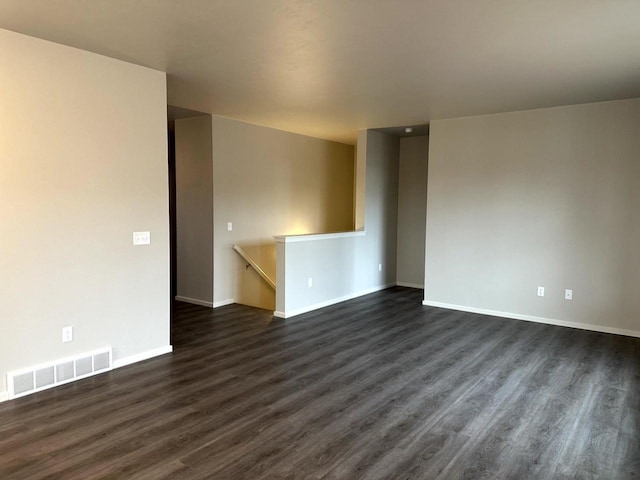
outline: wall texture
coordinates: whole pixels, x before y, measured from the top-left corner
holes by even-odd
[[[249,248],[267,271],[275,272],[275,248],[274,235],[342,231],[353,229],[353,216],[354,148],[348,145],[298,135],[215,116],[212,119],[213,145],[214,243],[214,305],[231,301],[272,309],[276,306],[274,293],[252,269],[246,269],[243,260],[231,249],[234,244]],[[227,231],[227,222],[232,222],[233,230]]]
[[[169,274],[166,91],[164,73],[0,29],[0,286],[0,394],[6,390],[6,372],[111,345],[116,362],[169,347]],[[151,231],[151,245],[134,247],[131,238],[134,231]],[[61,343],[61,328],[68,325],[74,326],[74,341]]]
[[[358,169],[365,174],[366,180],[365,198],[364,219],[365,230],[332,238],[325,236],[279,239],[278,247],[278,277],[286,281],[278,281],[277,316],[288,317],[396,284],[396,254],[398,199],[398,168],[399,138],[370,130],[358,132]],[[312,278],[312,287],[308,286],[308,278]],[[360,182],[358,189],[365,186]]]
[[[426,256],[426,301],[596,326],[600,328],[640,332],[640,163],[640,99],[635,99],[431,122],[430,138]],[[564,300],[564,289],[573,289],[573,300]],[[538,285],[546,287],[546,296],[538,297],[536,293]]]
[[[427,183],[428,148],[428,136],[400,138],[399,159],[398,216],[397,265],[397,283],[404,286],[423,287],[424,283],[426,213]]]
[[[175,120],[176,177],[177,283],[177,296],[187,299],[196,300],[206,304],[213,304],[213,195],[212,138],[211,115]]]

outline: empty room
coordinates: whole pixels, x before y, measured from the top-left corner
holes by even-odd
[[[385,479],[638,479],[640,468],[640,2],[625,0],[490,1],[406,0],[2,0],[0,12],[0,479],[274,480]]]

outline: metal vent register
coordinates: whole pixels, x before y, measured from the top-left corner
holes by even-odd
[[[9,399],[16,398],[67,383],[104,372],[112,370],[112,351],[111,346],[103,349],[98,350],[19,370],[8,373],[7,377]]]

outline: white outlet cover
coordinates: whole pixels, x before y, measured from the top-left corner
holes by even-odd
[[[540,286],[539,286],[537,291],[537,295],[541,297],[544,297],[545,291],[544,287]]]
[[[146,245],[150,244],[150,232],[146,231],[148,232],[134,232],[133,235],[133,245]]]
[[[233,228],[232,222],[228,222],[227,225],[227,230],[232,232]]]
[[[573,292],[571,289],[566,289],[565,292],[565,299],[568,300],[572,300],[572,296]]]
[[[71,342],[73,339],[73,327],[71,326],[67,326],[62,328],[62,342],[64,343]]]

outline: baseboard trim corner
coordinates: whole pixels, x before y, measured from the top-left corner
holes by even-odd
[[[604,326],[567,321],[542,317],[506,312],[485,309],[425,300],[421,303],[425,306],[429,306],[480,314],[510,319],[527,321],[552,325],[579,329],[593,331],[601,333],[607,333],[640,338],[640,331],[630,330]]]
[[[236,303],[235,300],[236,299],[230,298],[232,299],[228,299],[215,302],[212,304],[213,308],[217,308],[229,305]]]
[[[167,354],[173,351],[172,345],[168,345],[166,346],[150,350],[134,355],[114,360],[112,365],[113,369],[119,368],[153,358],[159,356]]]
[[[404,282],[397,282],[396,285],[402,287],[414,288],[419,289],[424,289],[424,285],[420,284],[416,284]]]
[[[274,312],[274,316],[287,319],[296,316],[333,305],[339,303],[386,289],[396,286],[396,281],[392,283],[386,284],[350,294],[321,302],[287,312],[278,311]]]
[[[9,396],[8,392],[0,392],[0,403],[4,402],[9,400]]]
[[[214,308],[214,303],[212,302],[202,300],[188,297],[179,296],[175,296],[175,300],[183,302],[197,305],[212,308]]]

